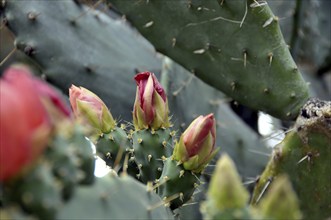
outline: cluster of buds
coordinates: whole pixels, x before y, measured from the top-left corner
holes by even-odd
[[[25,166],[29,166],[43,151],[46,146],[54,124],[60,118],[66,118],[70,117],[70,112],[58,93],[49,86],[43,81],[33,76],[28,68],[22,65],[14,65],[5,71],[0,81],[0,98],[1,102],[0,109],[0,147],[0,181],[5,181],[21,172]]]
[[[184,168],[187,170],[191,170],[198,173],[202,171],[207,164],[214,156],[218,152],[215,148],[216,132],[216,125],[215,120],[213,114],[210,114],[206,116],[200,116],[194,120],[181,136],[179,142],[176,143],[173,154],[173,158],[183,164]]]

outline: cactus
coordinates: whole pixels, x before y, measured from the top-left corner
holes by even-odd
[[[174,1],[127,1],[107,0],[113,5],[118,8],[147,39],[152,42],[156,49],[183,65],[186,69],[190,70],[199,78],[243,104],[253,108],[265,111],[274,116],[285,119],[294,119],[308,97],[308,90],[293,60],[283,39],[278,23],[278,18],[273,15],[269,7],[265,4],[260,4],[256,1],[251,0],[243,1]]]
[[[39,219],[90,218],[125,219],[184,219],[195,214],[194,219],[322,219],[329,218],[331,189],[328,185],[331,168],[329,163],[331,139],[330,129],[331,103],[312,99],[302,109],[294,127],[287,131],[287,136],[274,150],[271,160],[260,177],[255,177],[265,165],[267,159],[255,153],[269,153],[257,134],[233,113],[226,102],[242,103],[256,110],[265,111],[281,119],[295,119],[308,97],[307,87],[290,55],[278,25],[284,19],[273,15],[267,2],[258,0],[231,1],[227,0],[129,1],[108,0],[102,1],[76,0],[61,2],[4,0],[0,4],[2,27],[13,31],[16,49],[23,51],[37,66],[38,74],[67,93],[70,84],[69,98],[73,113],[69,112],[59,95],[46,83],[26,73],[27,69],[15,64],[0,79],[1,152],[0,169],[0,218]],[[294,57],[303,57],[298,52],[308,38],[297,34],[296,29],[307,25],[302,23],[301,1],[288,4],[296,9],[293,19],[283,23],[293,23],[292,36],[287,35],[287,42],[290,38]],[[96,155],[104,159],[111,173],[102,178],[94,178],[95,161]],[[155,51],[125,20],[126,18],[161,52],[178,62],[182,67]],[[329,44],[312,62],[317,63],[321,75],[328,69],[328,57],[324,66],[319,66],[329,48]],[[246,181],[249,176],[256,186],[250,205]],[[164,89],[157,80],[162,58],[164,62],[162,74]],[[133,104],[134,79],[137,86],[136,98]],[[91,90],[75,87],[72,83],[82,84]],[[0,64],[8,64],[12,51]],[[302,69],[304,73],[317,69],[313,68]],[[315,17],[322,18],[325,12]],[[323,45],[321,40],[316,47]],[[311,23],[314,17],[307,19]],[[238,166],[238,175],[234,163]],[[225,154],[229,153],[233,160]]]
[[[164,202],[149,188],[127,175],[123,175],[118,178],[115,173],[114,175],[106,176],[97,180],[93,187],[80,187],[77,191],[77,195],[59,211],[58,216],[59,219],[90,219],[95,218],[102,219],[173,219],[173,216],[170,210],[166,207],[164,207]],[[122,210],[127,209],[127,212]]]
[[[298,196],[300,203],[300,209],[302,210],[304,219],[322,219],[330,217],[330,206],[331,190],[329,186],[330,182],[331,165],[329,161],[331,150],[331,135],[330,130],[331,102],[326,102],[315,99],[311,99],[303,108],[293,130],[288,133],[285,138],[275,149],[271,160],[260,177],[259,181],[255,188],[252,200],[252,204],[257,204],[270,184],[272,185],[272,180],[281,174],[286,173],[289,177],[294,189]]]

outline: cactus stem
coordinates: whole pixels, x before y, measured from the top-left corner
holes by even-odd
[[[256,205],[258,203],[266,191],[270,185],[273,179],[272,177],[269,177],[268,180],[262,190],[256,201]]]

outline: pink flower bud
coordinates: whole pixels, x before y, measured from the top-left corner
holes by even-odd
[[[150,72],[143,72],[136,75],[135,78],[137,86],[136,97],[134,105],[133,116],[134,125],[136,130],[148,128],[152,128],[156,130],[162,127],[166,128],[170,126],[168,114],[169,113],[167,100],[165,92],[161,85],[158,81],[154,74]]]
[[[215,147],[216,133],[216,125],[215,120],[213,114],[210,114],[206,116],[200,116],[194,120],[181,136],[179,142],[175,146],[173,157],[180,162],[183,163],[185,169],[190,170],[197,172],[201,172],[205,166],[213,157],[216,153]]]
[[[14,66],[7,69],[0,81],[0,98],[1,102],[0,109],[0,143],[0,181],[4,181],[20,173],[24,167],[31,164],[42,152],[46,146],[50,133],[52,127],[46,110],[43,104],[38,90],[36,87],[37,79],[32,76],[27,68],[20,66]]]
[[[115,128],[116,123],[112,116],[110,112],[104,103],[97,95],[85,88],[72,85],[69,91],[69,95],[70,101],[74,114],[78,119],[82,120],[83,124],[88,125],[104,133],[110,132],[110,130]]]

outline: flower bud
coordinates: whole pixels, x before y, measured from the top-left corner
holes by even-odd
[[[0,81],[0,98],[1,102],[0,109],[0,164],[0,181],[4,181],[13,177],[22,171],[24,167],[31,164],[42,152],[46,146],[52,127],[48,114],[41,100],[40,94],[35,85],[38,79],[33,77],[28,69],[22,66],[12,66],[4,73],[3,77]]]
[[[69,97],[72,108],[75,116],[79,119],[86,125],[88,125],[104,133],[108,133],[116,127],[116,123],[107,107],[101,99],[97,95],[85,88],[72,85],[69,91]]]
[[[258,207],[259,213],[266,219],[302,219],[302,215],[300,211],[298,198],[296,194],[291,185],[289,178],[284,173],[276,178],[270,188],[266,195],[262,199]]]
[[[243,186],[239,175],[236,170],[235,166],[233,162],[229,156],[225,154],[218,160],[215,171],[212,177],[208,191],[208,199],[214,202],[212,203],[216,206],[218,210],[223,211],[227,210],[244,208],[247,204],[249,198],[249,194]]]
[[[148,128],[152,128],[155,130],[162,128],[166,128],[170,126],[169,117],[168,115],[169,113],[168,105],[166,95],[164,90],[153,73],[147,72],[143,72],[136,75],[135,78],[137,86],[136,97],[134,105],[133,115],[133,119],[134,125],[137,130]]]
[[[215,147],[216,133],[216,127],[215,120],[213,114],[210,114],[206,116],[200,116],[194,120],[181,136],[180,141],[176,143],[173,155],[174,159],[182,163],[185,169],[194,171],[195,172],[201,172],[204,168],[207,163],[211,160],[216,153]]]

